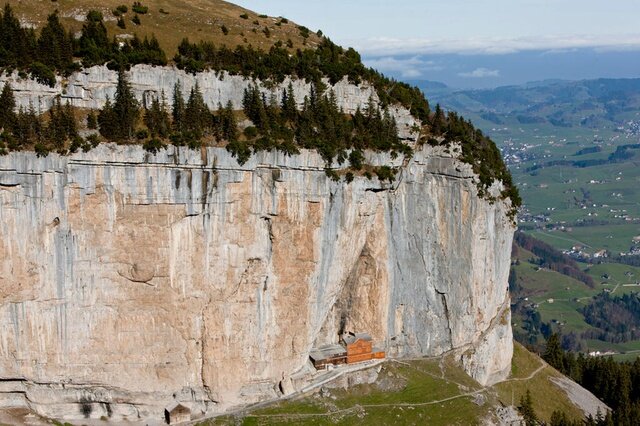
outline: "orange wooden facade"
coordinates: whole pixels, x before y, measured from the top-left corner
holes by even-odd
[[[359,339],[351,344],[347,344],[347,364],[359,362],[367,361],[372,359],[372,343],[373,342],[361,339]]]
[[[372,358],[375,359],[384,359],[386,354],[385,355],[385,351],[377,351],[372,353]]]
[[[375,359],[385,359],[385,351],[376,348],[374,349],[372,345],[372,339],[370,335],[366,333],[347,333],[343,335],[339,344],[327,345],[317,348],[312,349],[310,356],[311,361],[316,369],[323,369],[330,365],[351,364],[369,361]]]

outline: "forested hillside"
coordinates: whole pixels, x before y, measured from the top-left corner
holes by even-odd
[[[553,333],[549,338],[543,358],[552,366],[589,390],[614,410],[612,413],[603,413],[601,418],[594,423],[598,425],[608,425],[631,426],[640,424],[640,359],[630,362],[618,363],[611,358],[599,357],[587,357],[582,354],[576,355],[562,349],[559,336]],[[577,423],[562,423],[567,426]]]

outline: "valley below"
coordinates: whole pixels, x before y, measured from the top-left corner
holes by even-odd
[[[565,348],[595,355],[608,355],[620,360],[635,360],[640,349],[640,340],[631,331],[636,324],[627,318],[628,327],[619,327],[613,332],[617,320],[609,316],[604,323],[585,318],[584,311],[595,303],[603,304],[602,297],[613,299],[608,304],[636,319],[640,313],[618,299],[622,297],[636,297],[640,288],[640,195],[640,156],[640,80],[602,80],[576,82],[553,81],[487,90],[458,92],[440,88],[433,98],[447,107],[460,109],[498,143],[523,198],[523,206],[518,217],[519,230],[547,244],[557,251],[540,256],[520,247],[513,253],[511,286],[514,305],[514,331],[520,341],[534,346],[541,345],[551,332],[563,333]],[[565,256],[567,262],[584,273],[586,277],[549,267],[549,257]]]

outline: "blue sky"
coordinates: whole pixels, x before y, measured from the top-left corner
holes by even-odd
[[[289,0],[238,0],[238,4],[260,13],[285,16],[313,29],[321,29],[335,41],[344,44],[356,44],[364,53],[381,49],[379,40],[390,40],[384,46],[391,45],[391,40],[397,40],[396,48],[408,49],[428,47],[442,53],[467,49],[475,50],[481,47],[500,49],[500,44],[509,41],[508,46],[533,46],[551,48],[584,46],[589,44],[600,45],[625,44],[631,39],[635,45],[640,45],[640,27],[637,22],[640,15],[640,1],[636,0],[399,0],[390,1],[370,0],[333,0],[311,1]]]
[[[455,72],[449,73],[458,83],[466,81],[471,85],[501,84],[505,71],[487,60],[493,57],[503,66],[511,56],[515,61],[522,52],[569,53],[575,57],[577,52],[587,52],[593,63],[579,59],[580,66],[602,69],[601,62],[606,55],[616,52],[616,61],[601,76],[616,77],[634,76],[632,66],[625,66],[626,58],[635,64],[634,57],[640,55],[640,0],[399,0],[391,1],[369,0],[333,0],[311,1],[289,0],[239,0],[235,2],[259,13],[287,17],[314,30],[320,29],[338,44],[358,48],[366,62],[389,74],[406,79],[431,79],[435,75],[442,76],[442,63],[460,62]],[[541,66],[541,72],[538,79],[572,77],[570,61],[565,61],[563,70],[555,76],[548,67]],[[584,73],[576,66],[575,78],[583,78]],[[434,61],[433,57],[441,58],[439,64]],[[445,56],[451,56],[450,60],[442,60]],[[480,60],[473,56],[487,56]],[[510,85],[518,79],[512,77]],[[535,61],[528,65],[537,67]],[[540,64],[549,63],[545,58]]]

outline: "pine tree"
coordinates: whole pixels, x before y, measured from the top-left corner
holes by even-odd
[[[308,98],[309,104],[309,108],[313,111],[317,110],[316,109],[318,97],[317,87],[315,83],[316,82],[313,82],[310,87],[309,100]]]
[[[359,106],[358,106],[355,113],[352,117],[352,121],[353,133],[352,143],[355,148],[362,149],[366,148],[365,140],[361,137],[364,133],[366,128],[365,118]]]
[[[445,127],[445,123],[444,114],[439,104],[436,105],[434,116],[432,120],[432,132],[437,135],[439,135],[443,133]]]
[[[42,29],[38,42],[38,57],[41,62],[50,68],[56,70],[63,72],[68,71],[73,67],[73,41],[72,37],[65,29],[62,25],[59,20],[58,12],[56,11],[48,17],[47,23]]]
[[[561,372],[565,373],[564,362],[564,352],[562,349],[559,335],[557,333],[553,333],[549,338],[547,342],[547,346],[544,354],[543,359],[553,367]]]
[[[81,37],[78,41],[78,47],[77,56],[83,57],[83,62],[85,66],[100,65],[111,59],[113,46],[109,39],[106,28],[103,22],[103,17],[101,13],[94,10],[87,12],[87,22],[83,25]]]
[[[134,136],[135,128],[139,114],[138,103],[133,94],[125,73],[122,68],[118,74],[118,81],[116,91],[114,98],[113,113],[118,123],[115,134],[112,137],[117,140],[126,140],[130,139]]]
[[[180,83],[178,82],[174,87],[172,110],[173,127],[175,132],[181,133],[185,130],[184,126],[185,118],[185,104],[182,92]]]
[[[521,397],[520,404],[517,409],[524,419],[526,426],[535,426],[539,423],[533,407],[532,398],[529,389],[527,389],[526,394]]]
[[[90,111],[87,116],[86,124],[88,129],[93,130],[97,129],[97,119],[96,115],[94,111]]]
[[[44,129],[44,125],[41,116],[37,114],[35,109],[31,103],[29,109],[27,115],[28,120],[34,135],[34,142],[41,142],[43,138]]]
[[[237,124],[235,117],[233,108],[233,104],[229,101],[226,106],[223,110],[221,114],[221,119],[222,135],[225,140],[230,141],[235,141],[238,139],[239,135]]]
[[[36,53],[36,37],[34,29],[23,28],[10,5],[6,2],[0,21],[0,66],[8,66],[21,68],[23,69],[29,67],[35,59]]]
[[[77,136],[76,121],[71,107],[68,101],[63,108],[60,98],[58,97],[49,112],[50,117],[47,129],[47,133],[54,144],[59,150],[63,148],[66,141]]]
[[[380,111],[376,106],[373,96],[370,96],[365,111],[365,116],[368,120],[372,120],[378,118],[380,118]]]
[[[146,110],[144,118],[144,122],[150,132],[152,137],[158,137],[165,138],[169,136],[170,128],[171,127],[170,122],[169,115],[167,111],[166,103],[163,92],[161,96],[162,102],[155,97],[152,101],[151,107]]]
[[[282,103],[281,106],[285,119],[290,122],[296,122],[298,113],[292,83],[290,82],[287,89],[283,91]]]
[[[310,106],[309,97],[305,95],[303,102],[302,109],[300,113],[296,128],[296,139],[299,145],[305,148],[311,149],[316,147],[316,133],[314,129],[314,116]]]
[[[622,369],[618,369],[618,373],[614,380],[615,386],[615,396],[612,395],[612,398],[616,398],[616,409],[614,415],[614,422],[617,424],[623,424],[636,425],[639,423],[631,421],[632,411],[632,405],[630,397],[631,389],[631,385],[630,376],[626,370]]]
[[[22,107],[19,107],[18,113],[16,115],[16,119],[15,123],[13,127],[12,134],[13,138],[9,138],[10,146],[11,149],[19,149],[22,144],[30,143],[29,124],[26,116],[27,114]]]
[[[550,426],[583,426],[584,423],[581,421],[573,421],[566,413],[559,411],[553,411],[549,425]]]
[[[60,97],[57,97],[53,105],[49,111],[49,119],[47,127],[47,136],[57,149],[62,149],[67,138],[65,112],[61,103]]]
[[[159,104],[158,119],[158,124],[157,128],[158,136],[163,137],[169,137],[171,130],[171,121],[166,99],[164,91],[161,91],[161,100]]]
[[[15,123],[16,119],[15,108],[16,108],[16,104],[12,89],[9,83],[10,82],[6,82],[0,95],[0,129],[10,130]]]
[[[223,141],[222,124],[222,117],[224,108],[220,102],[218,102],[217,108],[212,115],[211,119],[212,133],[217,141]]]
[[[98,121],[100,134],[107,139],[115,139],[114,135],[116,134],[118,125],[117,120],[114,113],[113,106],[108,96],[107,97],[104,107],[100,110],[97,121]]]
[[[269,100],[265,105],[265,112],[267,123],[267,127],[272,131],[276,130],[280,126],[281,122],[280,118],[281,116],[281,112],[276,97],[272,94]]]
[[[264,132],[269,129],[269,119],[266,111],[267,105],[266,99],[261,93],[256,84],[252,87],[245,90],[243,98],[243,106],[245,113],[258,129]]]
[[[210,128],[211,114],[204,100],[198,84],[196,81],[196,85],[192,88],[185,110],[185,118],[187,130],[193,132],[193,136],[198,139],[202,137],[205,131]]]
[[[67,139],[72,139],[78,136],[76,121],[74,113],[69,101],[67,101],[62,112],[62,116],[61,118],[65,135]]]

